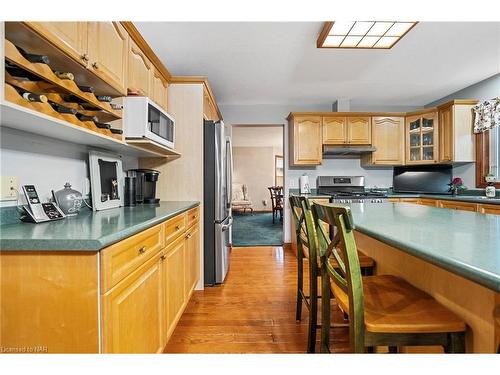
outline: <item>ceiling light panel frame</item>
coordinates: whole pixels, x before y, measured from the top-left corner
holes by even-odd
[[[413,29],[418,22],[413,21],[332,21],[325,23],[321,32],[317,40],[317,48],[357,49],[390,49],[400,41],[407,33]]]

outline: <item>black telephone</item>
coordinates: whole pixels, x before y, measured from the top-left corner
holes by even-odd
[[[23,221],[38,223],[62,219],[66,217],[59,207],[54,203],[41,203],[37,192],[34,185],[24,185],[22,188],[27,200],[28,204],[27,206],[22,206],[26,214],[20,218]]]

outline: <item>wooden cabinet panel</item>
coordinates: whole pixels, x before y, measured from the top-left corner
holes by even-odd
[[[150,96],[150,84],[152,72],[152,64],[132,39],[129,42],[128,71],[128,77],[127,86],[130,91],[139,92],[141,95]]]
[[[500,215],[500,205],[486,204],[479,204],[478,207],[478,212],[485,214],[491,214]]]
[[[127,55],[129,37],[127,32],[119,22],[91,22],[89,25],[89,41],[90,69],[97,75],[125,95],[126,95],[127,65]]]
[[[322,121],[323,140],[323,144],[335,145],[338,144],[340,145],[345,143],[347,139],[347,122],[346,117],[323,117]]]
[[[400,165],[404,164],[404,118],[400,117],[372,117],[372,144],[376,149],[376,151],[363,157],[362,160],[364,164],[377,165]]]
[[[100,252],[102,267],[102,291],[106,292],[131,272],[160,251],[164,246],[163,225],[160,224],[139,233],[104,249]]]
[[[157,255],[127,277],[115,287],[103,296],[103,353],[158,353],[164,348],[161,341],[162,292],[162,288],[160,271],[159,252]]]
[[[418,200],[418,204],[423,205],[435,207],[439,206],[438,205],[438,201],[434,199],[431,199],[421,198]]]
[[[297,116],[290,120],[289,124],[290,128],[290,136],[291,146],[290,148],[292,165],[317,165],[321,164],[322,156],[322,120],[320,116]]]
[[[220,120],[217,111],[213,102],[211,99],[209,94],[205,88],[204,87],[203,100],[203,111],[204,119],[207,120],[217,121]]]
[[[200,215],[200,211],[199,207],[197,207],[190,209],[186,214],[186,227],[188,228],[195,223],[199,221]]]
[[[448,162],[453,161],[454,157],[453,152],[454,141],[453,143],[454,136],[453,131],[453,106],[449,106],[449,107],[441,109],[439,112],[439,162]]]
[[[168,84],[162,76],[157,70],[154,70],[152,75],[151,90],[151,97],[153,101],[165,110],[167,110],[167,96]]]
[[[186,268],[185,287],[186,293],[189,294],[195,287],[199,279],[200,271],[200,234],[199,225],[197,224],[191,228],[187,231],[186,236],[186,255],[185,264]]]
[[[367,145],[371,144],[371,117],[347,117],[348,141],[349,144],[360,144]]]
[[[167,246],[179,236],[183,233],[186,227],[186,214],[184,213],[170,219],[166,221],[164,225],[165,229],[165,243]]]
[[[26,22],[27,25],[41,35],[50,42],[72,58],[84,66],[87,66],[89,60],[88,51],[88,22]]]
[[[462,202],[453,201],[439,200],[438,203],[438,207],[452,209],[456,210],[473,211],[473,212],[478,211],[478,205],[474,203]]]
[[[419,198],[400,198],[399,202],[404,203],[413,203],[418,204],[419,202]]]
[[[164,287],[163,304],[165,313],[164,320],[168,339],[170,337],[182,313],[187,293],[185,289],[185,260],[186,242],[184,237],[180,237],[165,249],[165,257],[162,263],[162,278]]]

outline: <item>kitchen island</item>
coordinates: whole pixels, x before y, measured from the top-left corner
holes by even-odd
[[[355,235],[358,248],[376,261],[376,274],[392,274],[403,278],[412,284],[430,294],[440,302],[461,317],[467,323],[466,344],[466,352],[491,353],[497,352],[500,342],[500,216],[417,205],[405,203],[394,203],[372,204],[351,204],[356,231]]]

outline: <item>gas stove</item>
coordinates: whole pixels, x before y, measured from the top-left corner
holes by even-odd
[[[379,191],[375,192],[365,190],[364,181],[364,176],[317,176],[317,190],[319,194],[330,195],[329,199],[330,203],[342,203],[346,204],[351,203],[363,203],[367,202],[372,203],[383,203],[387,201],[387,194]]]

